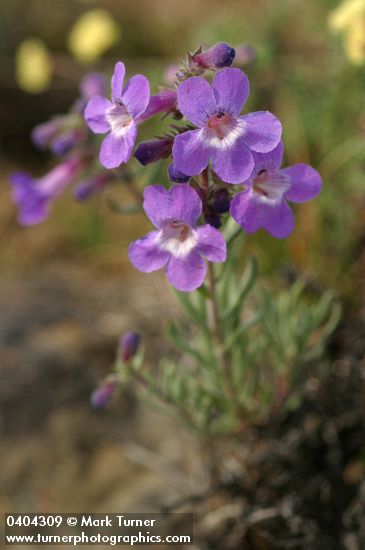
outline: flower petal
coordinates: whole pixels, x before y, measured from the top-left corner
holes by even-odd
[[[251,175],[254,168],[254,160],[251,152],[245,144],[245,137],[240,137],[230,148],[224,149],[217,149],[214,153],[213,161],[212,165],[213,169],[224,182],[235,184],[240,183],[248,179]]]
[[[246,127],[244,136],[246,145],[253,150],[260,153],[266,153],[272,151],[280,142],[282,131],[281,123],[273,114],[267,111],[260,111],[247,114],[240,117],[245,123]]]
[[[251,190],[246,190],[234,196],[231,202],[230,209],[230,213],[237,223],[248,233],[252,233],[258,230],[263,225],[264,210],[263,205],[255,201],[254,197]]]
[[[303,164],[297,164],[293,166],[282,170],[283,173],[290,179],[291,185],[290,189],[285,194],[285,198],[290,201],[298,203],[305,202],[316,197],[320,193],[322,185],[322,180],[320,175],[314,168],[309,165]]]
[[[158,270],[165,266],[169,258],[170,254],[165,251],[160,249],[155,243],[159,232],[157,231],[152,231],[144,237],[133,242],[129,245],[128,252],[129,259],[134,267],[140,271],[148,273]]]
[[[204,280],[206,272],[206,264],[197,251],[194,250],[187,256],[183,258],[179,258],[171,257],[167,265],[166,274],[169,281],[177,290],[185,292],[193,291],[194,290],[201,286]]]
[[[204,78],[200,77],[192,77],[189,78],[179,86],[177,91],[178,107],[182,114],[190,121],[198,127],[203,127],[209,117],[209,116],[215,112],[217,107],[214,94],[212,88]]]
[[[267,217],[263,226],[271,235],[277,238],[285,238],[289,236],[292,232],[295,224],[293,212],[288,205],[284,199],[280,204],[272,208]]]
[[[112,107],[112,103],[107,99],[103,97],[99,96],[95,96],[89,100],[86,106],[84,113],[84,117],[89,127],[93,132],[98,134],[102,133],[106,133],[110,128],[110,126],[106,119],[105,115],[106,111]]]
[[[150,97],[150,87],[148,79],[144,76],[139,74],[131,78],[128,83],[122,94],[122,102],[127,108],[132,117],[135,118],[141,115],[146,109],[148,105]]]
[[[100,155],[100,163],[106,168],[110,169],[118,167],[121,163],[129,161],[130,156],[133,148],[137,133],[136,125],[133,122],[127,132],[121,137],[110,133],[106,136],[101,146]]]
[[[233,217],[243,228],[248,233],[252,233],[256,231],[261,227],[265,229],[273,236],[277,238],[283,238],[289,236],[294,227],[294,218],[292,212],[285,201],[283,201],[277,205],[272,205],[261,202],[255,198],[252,190],[248,190],[236,195],[231,202],[230,212]]]
[[[267,153],[260,153],[254,152],[252,153],[254,158],[255,166],[255,175],[259,174],[262,170],[275,170],[281,167],[282,160],[284,147],[281,140],[278,145],[271,152]]]
[[[159,185],[150,185],[145,188],[143,195],[144,199],[143,206],[145,212],[148,217],[155,226],[155,227],[160,228],[166,220],[168,215],[169,193],[163,186]]]
[[[126,71],[124,63],[118,61],[115,66],[113,75],[111,81],[112,94],[112,98],[116,100],[120,100],[122,95],[124,79]]]
[[[217,73],[214,78],[212,85],[217,104],[221,108],[225,111],[237,116],[240,114],[241,110],[249,95],[250,89],[249,81],[244,72],[237,68],[225,68]]]
[[[18,172],[10,175],[10,182],[12,186],[12,197],[14,202],[18,207],[18,213],[17,218],[20,224],[28,226],[37,224],[45,220],[48,215],[49,209],[49,200],[41,191],[37,189],[37,185],[33,178],[29,174],[22,172]]]
[[[180,221],[185,223],[190,226],[194,226],[202,211],[202,203],[200,198],[196,191],[187,184],[180,184],[173,187],[169,190],[169,202],[167,211],[169,219]]]
[[[198,239],[198,250],[208,261],[217,262],[224,262],[226,259],[226,243],[224,238],[222,234],[216,229],[210,225],[207,224],[202,226],[197,229]]]
[[[191,176],[200,174],[204,168],[206,168],[210,159],[211,149],[205,145],[201,134],[201,130],[192,130],[176,136],[173,147],[172,152],[175,168],[184,174]]]

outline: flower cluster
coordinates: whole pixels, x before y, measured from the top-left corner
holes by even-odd
[[[149,185],[143,191],[143,209],[156,229],[129,245],[129,257],[133,265],[142,272],[150,272],[164,268],[170,283],[179,291],[192,291],[202,285],[206,271],[206,262],[224,262],[227,254],[223,227],[229,215],[249,234],[262,228],[278,239],[289,236],[294,227],[294,216],[287,202],[304,202],[318,196],[322,183],[320,175],[310,166],[303,164],[281,169],[283,152],[282,129],[279,119],[267,110],[241,114],[250,92],[249,80],[242,70],[231,66],[236,51],[228,44],[220,43],[204,51],[200,48],[188,57],[176,72],[173,87],[163,89],[151,96],[149,81],[144,75],[136,75],[125,82],[126,69],[122,62],[116,63],[111,83],[111,99],[106,98],[104,82],[95,74],[82,84],[80,99],[69,115],[55,118],[34,131],[33,138],[38,146],[51,148],[54,153],[68,155],[62,164],[46,177],[35,182],[23,174],[13,176],[14,198],[20,208],[19,220],[23,223],[36,223],[45,218],[50,203],[83,168],[83,176],[76,189],[76,198],[82,200],[97,192],[122,175],[122,167],[134,156],[142,166],[170,157],[167,174],[170,185]],[[136,145],[139,125],[156,114],[170,115],[175,119],[165,134]],[[90,161],[95,157],[97,142],[85,137],[85,126],[80,122],[81,112],[92,134],[105,134],[99,153],[100,167]],[[210,80],[209,71],[215,75]]]

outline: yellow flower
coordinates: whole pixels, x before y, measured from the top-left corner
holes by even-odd
[[[365,62],[365,0],[345,0],[342,4],[331,13],[328,19],[328,22],[331,29],[343,33],[345,54],[351,63],[359,65]]]
[[[350,62],[357,65],[364,63],[365,59],[365,17],[359,19],[351,24],[351,26],[345,31],[344,40],[344,44],[345,52]]]
[[[331,29],[335,31],[343,31],[354,23],[359,17],[363,17],[365,14],[365,0],[344,0],[336,9],[332,11],[328,19],[328,22]]]
[[[77,20],[70,33],[68,40],[68,46],[73,55],[80,61],[86,63],[91,62],[97,59],[107,50],[119,40],[121,34],[121,30],[119,26],[109,13],[103,9],[95,9],[85,13]]]
[[[16,78],[20,87],[25,90],[32,93],[39,93],[49,88],[52,80],[53,63],[46,46],[40,39],[34,38],[28,38],[19,45],[15,55],[16,73]]]

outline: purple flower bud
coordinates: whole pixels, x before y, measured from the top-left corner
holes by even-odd
[[[80,135],[76,130],[71,130],[64,133],[54,138],[51,143],[50,146],[51,151],[56,155],[62,155],[70,151],[79,140]]]
[[[136,123],[140,123],[146,120],[159,113],[163,112],[167,113],[171,112],[176,111],[177,107],[177,94],[176,90],[164,89],[159,92],[158,94],[151,96],[147,107],[143,114],[136,119]]]
[[[80,120],[73,115],[66,115],[64,116],[58,116],[46,122],[36,126],[33,130],[31,136],[34,145],[39,149],[44,150],[48,148],[56,155],[62,155],[69,151],[82,139],[84,132],[82,128],[79,124]]]
[[[167,138],[152,140],[139,143],[135,151],[134,155],[137,159],[142,165],[147,165],[170,156],[172,151],[173,142],[173,138],[167,136]]]
[[[108,183],[115,179],[114,173],[108,171],[91,176],[87,179],[79,183],[74,191],[74,195],[77,200],[82,201],[86,200],[91,197],[101,192],[105,187]]]
[[[184,174],[175,168],[174,163],[171,163],[168,167],[168,174],[170,181],[174,182],[175,183],[187,183],[191,177]]]
[[[110,402],[112,398],[116,388],[116,383],[112,381],[103,384],[97,388],[93,391],[90,397],[90,401],[91,405],[95,408],[102,409],[106,407]]]
[[[81,80],[80,87],[80,91],[82,98],[86,101],[97,95],[101,96],[105,95],[105,78],[103,74],[97,73],[89,73]]]
[[[203,214],[204,220],[210,225],[217,229],[221,228],[221,221],[219,215],[211,209],[209,208],[205,208]]]
[[[216,44],[204,52],[193,55],[193,59],[194,63],[200,67],[206,69],[211,69],[215,70],[230,66],[235,58],[236,53],[234,49],[226,43],[222,42]]]
[[[127,332],[120,338],[119,347],[119,354],[123,361],[126,362],[133,358],[137,352],[140,342],[140,334],[133,332]]]
[[[222,188],[216,191],[214,197],[212,204],[213,209],[216,213],[221,214],[228,212],[230,207],[230,198],[227,190]]]
[[[248,65],[254,61],[256,57],[256,53],[255,49],[251,46],[246,44],[241,44],[237,46],[236,47],[235,49],[236,53],[235,60],[235,64],[242,66]]]
[[[31,138],[33,143],[37,148],[42,149],[46,149],[51,141],[54,137],[62,128],[61,117],[56,117],[48,121],[38,125],[32,130],[31,134]]]

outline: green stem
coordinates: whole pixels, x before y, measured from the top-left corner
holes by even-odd
[[[226,390],[228,397],[234,408],[236,416],[242,420],[244,417],[244,412],[242,406],[239,401],[235,389],[234,382],[232,378],[232,367],[229,355],[225,349],[224,340],[224,334],[219,311],[218,299],[216,287],[216,283],[213,264],[209,262],[208,267],[209,298],[207,302],[208,318],[211,328],[214,342],[217,354],[218,363],[222,372]]]

